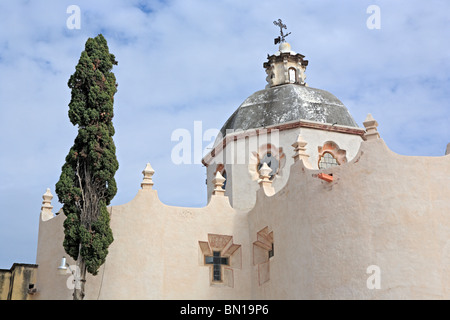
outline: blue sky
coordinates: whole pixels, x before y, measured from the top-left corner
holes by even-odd
[[[135,1],[24,1],[0,1],[0,191],[0,268],[9,269],[14,262],[35,263],[39,217],[43,194],[49,187],[53,195],[54,213],[61,208],[54,190],[65,157],[77,133],[67,116],[70,93],[67,82],[76,65],[87,38],[103,33],[119,64],[113,69],[119,85],[115,100],[115,137],[119,169],[116,175],[118,193],[112,201],[113,205],[123,204],[133,199],[139,189],[143,170],[148,161],[155,170],[154,181],[162,202],[171,205],[200,207],[206,205],[205,168],[198,164],[176,165],[171,161],[171,151],[177,142],[170,141],[172,132],[180,127],[193,132],[194,121],[201,121],[203,131],[212,128],[218,129],[244,100],[254,92],[265,87],[265,75],[262,65],[268,55],[278,50],[273,41],[279,32],[272,22],[280,17],[292,33],[287,38],[294,51],[304,54],[309,62],[306,73],[309,86],[326,90],[337,96],[347,107],[360,127],[369,112],[379,123],[379,132],[390,148],[399,154],[425,156],[442,156],[450,139],[449,121],[450,91],[450,1],[334,0],[279,0],[211,1],[205,0]],[[66,11],[69,5],[77,5],[81,11],[81,29],[68,29],[66,23],[70,15]],[[370,16],[366,11],[370,5],[377,5],[381,11],[380,29],[369,29],[365,23]]]

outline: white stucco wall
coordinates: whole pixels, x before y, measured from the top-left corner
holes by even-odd
[[[307,143],[306,152],[309,156],[309,161],[313,168],[318,168],[319,155],[318,148],[323,146],[326,142],[331,141],[337,143],[340,149],[346,150],[346,155],[347,161],[352,160],[357,153],[363,140],[359,135],[308,128],[303,127],[285,130],[279,130],[276,134],[258,135],[249,134],[248,139],[244,138],[240,138],[235,141],[229,142],[222,151],[218,152],[207,169],[207,184],[208,200],[214,187],[212,181],[215,174],[217,163],[224,163],[227,173],[226,195],[230,197],[230,202],[234,208],[238,210],[247,211],[254,207],[256,196],[256,192],[259,187],[257,175],[255,176],[257,162],[255,158],[250,155],[254,152],[261,153],[261,148],[269,142],[273,144],[277,149],[282,148],[285,161],[284,166],[273,181],[273,187],[277,193],[286,183],[289,177],[290,167],[293,163],[294,148],[292,146],[300,133]]]
[[[135,198],[126,204],[109,208],[114,239],[106,262],[95,277],[89,275],[86,284],[86,299],[450,299],[450,155],[439,157],[411,157],[398,155],[389,150],[381,139],[362,142],[360,150],[349,163],[323,171],[307,169],[300,159],[290,167],[289,178],[277,193],[268,197],[262,188],[258,188],[255,206],[247,213],[232,208],[227,197],[215,195],[205,208],[170,207],[160,202],[155,189],[140,189]],[[40,223],[37,260],[38,267],[35,299],[72,299],[72,294],[65,284],[69,276],[58,276],[56,269],[64,252],[62,247],[64,214]],[[210,267],[204,265],[199,241],[208,241],[208,234],[233,236],[232,243],[240,246],[239,259],[233,260],[232,285],[211,283]],[[274,255],[264,268],[254,263],[258,254],[253,244],[258,240],[257,233],[267,227],[268,231],[273,232]],[[368,289],[366,269],[373,264],[380,267],[381,289]],[[333,182],[327,182],[318,178],[318,172],[333,173]]]
[[[206,299],[213,297],[220,299],[242,299],[248,297],[250,292],[249,267],[243,268],[242,265],[249,266],[248,243],[248,226],[245,215],[237,213],[229,204],[228,198],[223,196],[213,196],[209,204],[203,208],[188,208],[167,206],[160,202],[156,190],[139,190],[137,196],[127,204],[110,207],[111,217],[111,226],[115,240],[110,247],[106,263],[100,269],[97,276],[88,275],[86,286],[86,299]],[[40,222],[39,243],[37,261],[39,266],[36,286],[40,289],[33,299],[72,299],[72,291],[67,288],[66,281],[70,275],[60,276],[57,271],[61,257],[66,255],[62,246],[64,214],[60,214],[52,219]],[[232,243],[241,245],[242,260],[239,268],[233,268],[232,286],[217,284],[210,285],[210,266],[205,266],[198,241],[208,241],[208,234],[233,235]],[[68,259],[68,264],[75,264],[72,260]]]
[[[253,281],[252,297],[256,299],[450,299],[450,157],[410,157],[394,154],[380,139],[363,143],[359,153],[350,163],[324,171],[333,174],[333,182],[325,182],[317,177],[318,171],[306,169],[300,160],[292,166],[289,181],[277,194],[268,197],[259,189],[257,204],[249,214],[250,234],[254,235],[265,226],[273,231],[275,256],[270,259],[270,281],[260,285]],[[369,289],[366,282],[372,273],[367,274],[367,268],[373,264],[380,268],[380,289]],[[252,276],[256,277],[258,267],[254,266]]]

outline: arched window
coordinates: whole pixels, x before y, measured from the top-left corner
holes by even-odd
[[[281,176],[285,165],[286,160],[286,156],[284,153],[282,148],[277,147],[270,143],[266,144],[262,144],[258,149],[258,151],[252,151],[249,158],[249,162],[248,169],[252,179],[254,181],[261,179],[261,174],[260,170],[265,162],[272,170],[269,179],[272,180],[276,178],[276,176]]]
[[[289,82],[292,83],[296,83],[296,69],[291,67],[290,69],[289,67]]]
[[[346,150],[340,148],[335,142],[331,141],[326,141],[323,145],[318,147],[318,151],[319,155],[318,164],[319,169],[323,169],[328,168],[346,163],[347,163]]]
[[[224,265],[228,266],[229,264],[229,258],[227,257],[222,257],[220,251],[213,251],[213,255],[211,256],[205,256],[205,265],[210,264],[208,265],[213,265],[213,281],[222,281],[222,265]]]
[[[339,165],[339,163],[335,157],[329,152],[324,152],[319,158],[319,164],[318,162],[319,169],[324,169]]]

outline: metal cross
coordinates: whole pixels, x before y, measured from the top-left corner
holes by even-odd
[[[282,23],[282,20],[280,19],[277,20],[279,21],[273,21],[274,25],[275,25],[280,27],[280,36],[274,39],[274,43],[277,44],[281,42],[285,42],[285,38],[290,34],[292,33],[290,32],[286,34],[283,33],[283,29],[287,29],[286,25]]]

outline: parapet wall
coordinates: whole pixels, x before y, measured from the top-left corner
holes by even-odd
[[[144,179],[135,198],[127,204],[110,207],[111,225],[115,239],[109,249],[107,260],[95,277],[88,275],[85,299],[450,299],[450,156],[434,157],[417,157],[401,156],[390,151],[378,134],[375,121],[369,117],[365,123],[367,132],[356,157],[348,163],[322,170],[312,170],[305,149],[307,143],[300,135],[294,145],[294,160],[287,183],[281,190],[275,193],[269,178],[270,168],[263,166],[255,206],[248,213],[232,209],[222,187],[224,180],[218,172],[213,182],[215,187],[211,201],[203,208],[172,207],[161,203],[153,186],[153,169],[148,165],[143,172]],[[59,277],[57,271],[61,257],[66,255],[62,246],[64,214],[52,216],[51,194],[45,193],[41,214],[37,258],[38,269],[34,299],[72,299],[71,273]],[[214,251],[221,253],[220,280],[216,279],[211,261]],[[75,262],[68,259],[69,266]]]
[[[217,178],[217,187],[208,205],[202,208],[173,207],[163,204],[159,199],[151,178],[153,171],[148,165],[144,172],[144,180],[135,198],[127,204],[109,207],[114,240],[110,247],[106,263],[100,269],[97,276],[88,275],[86,286],[86,299],[244,299],[249,297],[250,287],[249,279],[248,230],[246,214],[237,212],[231,207],[220,186],[224,179]],[[38,291],[34,299],[72,299],[71,274],[59,275],[57,269],[62,256],[66,256],[68,264],[75,270],[75,262],[67,257],[62,246],[63,238],[63,222],[66,216],[62,213],[50,219],[44,211],[40,223],[37,263],[39,267],[37,278]],[[229,259],[229,264],[223,267],[221,281],[213,280],[212,265],[205,264],[205,256],[210,256],[214,250],[220,251],[223,256]]]
[[[389,150],[383,140],[374,135],[374,139],[363,142],[358,155],[349,163],[321,171],[307,169],[302,161],[297,161],[292,165],[288,183],[282,190],[270,196],[261,188],[256,205],[249,213],[250,236],[255,235],[266,227],[272,234],[274,253],[272,258],[254,263],[253,274],[264,281],[253,282],[251,298],[262,299],[450,299],[450,156],[434,157],[414,157],[398,155]],[[320,173],[332,174],[331,181],[318,178]]]

